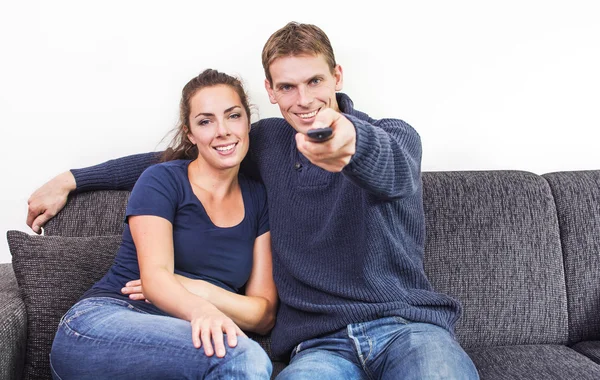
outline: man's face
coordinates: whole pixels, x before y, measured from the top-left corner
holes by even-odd
[[[332,73],[322,55],[301,55],[281,57],[273,61],[269,68],[272,79],[272,83],[265,79],[265,86],[272,104],[278,104],[283,117],[297,132],[304,133],[311,128],[317,114],[321,109],[330,108],[339,111],[335,92],[342,90],[343,78],[341,66],[337,65]]]

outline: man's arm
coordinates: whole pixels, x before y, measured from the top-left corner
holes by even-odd
[[[412,127],[401,120],[393,119],[372,120],[367,121],[351,115],[343,114],[331,109],[326,109],[318,114],[313,126],[315,128],[330,127],[334,130],[332,138],[324,142],[313,142],[303,134],[299,133],[296,136],[297,147],[312,163],[330,172],[341,172],[354,183],[369,192],[379,197],[390,199],[411,195],[420,187],[421,147],[420,137]]]
[[[420,137],[416,131],[408,124],[401,120],[395,119],[383,119],[370,123],[348,115],[356,129],[356,151],[348,164],[343,168],[343,174],[357,185],[378,196],[390,199],[413,195],[421,186],[421,165],[422,149]]]
[[[107,161],[101,164],[81,169],[74,169],[60,174],[44,184],[31,195],[28,201],[28,211],[26,223],[34,232],[39,233],[42,226],[53,217],[65,206],[70,191],[82,192],[96,190],[131,190],[142,172],[148,167],[159,161],[161,152],[153,152],[151,153],[138,154]]]

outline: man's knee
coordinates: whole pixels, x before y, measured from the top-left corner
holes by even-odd
[[[362,377],[362,369],[354,362],[343,357],[336,352],[317,350],[312,350],[308,352],[300,352],[284,370],[277,376],[277,380],[300,380],[331,379],[350,379]]]

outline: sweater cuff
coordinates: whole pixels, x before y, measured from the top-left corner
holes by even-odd
[[[75,178],[76,188],[72,193],[77,193],[96,190],[106,190],[111,189],[111,185],[102,182],[106,181],[107,175],[106,171],[98,165],[90,167],[81,169],[70,169],[70,171]]]

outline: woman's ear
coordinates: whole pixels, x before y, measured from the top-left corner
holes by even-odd
[[[196,143],[193,135],[189,130],[188,128],[187,131],[186,135],[189,141],[194,145],[196,145]]]

